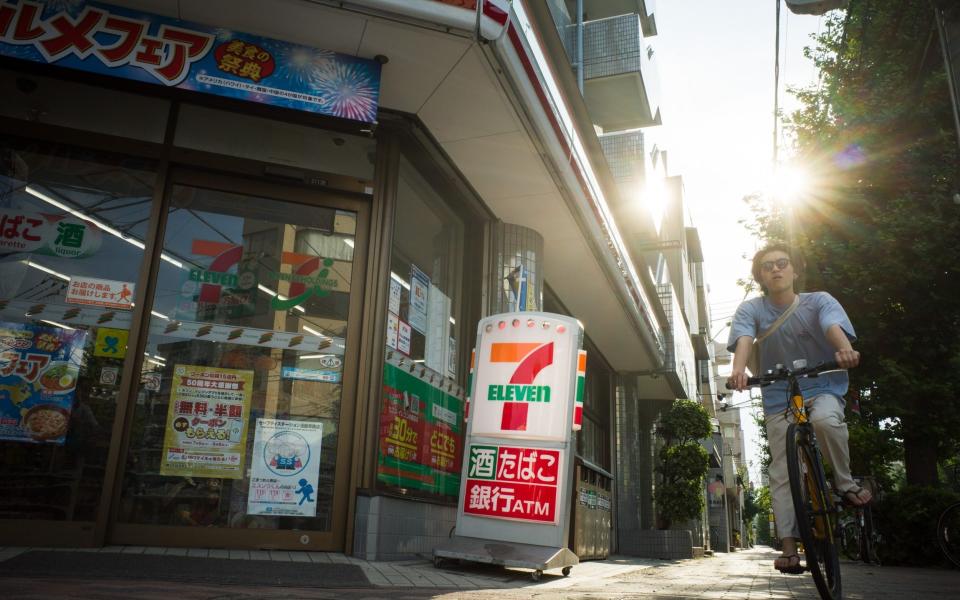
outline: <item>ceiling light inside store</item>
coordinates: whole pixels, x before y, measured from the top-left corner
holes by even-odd
[[[409,291],[411,289],[409,284],[399,276],[395,273],[391,271],[390,275],[392,279],[396,280],[402,286]]]
[[[303,330],[317,336],[323,337],[323,334],[305,325],[304,324],[303,329]]]
[[[45,272],[49,274],[53,275],[66,281],[70,281],[72,279],[66,275],[44,266],[34,262],[29,259],[25,259],[27,260],[22,261],[28,266]]]
[[[28,185],[25,189],[26,192],[43,201],[69,213],[81,219],[89,222],[106,232],[142,250],[145,249],[145,244],[139,240],[128,236],[117,230],[85,214],[80,211],[70,207]],[[164,253],[161,253],[161,258],[179,268],[183,268],[183,264]]]
[[[354,248],[355,245],[353,240],[352,239],[344,238],[343,240],[345,244],[351,248]]]
[[[76,330],[73,327],[57,322],[49,320],[43,319],[38,320],[43,323],[46,323],[53,326],[69,330]]]

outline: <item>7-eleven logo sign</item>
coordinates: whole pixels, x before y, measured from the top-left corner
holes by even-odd
[[[516,364],[507,385],[492,384],[486,389],[488,401],[503,402],[500,429],[506,431],[527,431],[529,407],[531,403],[550,403],[551,387],[544,385],[534,385],[533,382],[542,370],[554,363],[554,342],[545,343],[493,343],[490,348],[489,363],[511,363]]]

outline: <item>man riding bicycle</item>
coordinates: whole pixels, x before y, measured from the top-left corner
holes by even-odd
[[[734,315],[727,347],[734,355],[732,371],[728,379],[728,387],[741,391],[747,387],[746,367],[756,338],[761,337],[759,368],[760,373],[775,369],[778,364],[791,368],[794,360],[805,359],[810,366],[833,360],[843,369],[857,367],[860,356],[850,343],[856,339],[853,327],[840,303],[826,292],[800,293],[795,291],[796,280],[804,273],[805,264],[799,254],[785,244],[772,244],[757,252],[752,261],[752,274],[763,292],[763,296],[743,301]],[[844,419],[844,396],[848,387],[847,371],[836,371],[800,381],[801,391],[819,442],[827,460],[833,467],[835,484],[847,503],[860,506],[871,502],[871,492],[858,486],[850,475],[847,425]],[[799,572],[800,560],[797,550],[798,531],[788,476],[785,441],[788,424],[788,383],[783,381],[761,388],[771,460],[768,472],[772,505],[783,552],[775,561],[774,567],[785,572]]]

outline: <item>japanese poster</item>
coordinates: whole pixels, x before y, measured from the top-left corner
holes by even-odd
[[[562,451],[550,449],[483,445],[470,445],[469,466],[463,504],[463,513],[487,517],[550,523],[557,522],[558,491],[562,489],[559,479],[562,472]]]
[[[451,300],[436,286],[431,285],[428,294],[428,309],[427,330],[425,334],[425,365],[437,373],[444,375],[446,371],[446,365],[448,358],[448,341],[451,328]]]
[[[386,345],[393,349],[397,349],[398,345],[399,319],[395,314],[388,311],[386,333]]]
[[[384,367],[383,395],[380,417],[378,479],[386,484],[454,496],[458,495],[463,435],[463,402],[458,398],[442,391],[401,368],[387,362]]]
[[[0,55],[103,75],[371,123],[376,121],[381,67],[377,61],[188,22],[120,7],[80,0],[39,3],[34,2],[0,3]]]
[[[388,311],[398,315],[400,312],[402,289],[401,283],[397,279],[391,278],[390,283],[388,307]]]
[[[411,326],[407,323],[399,319],[398,325],[397,338],[397,349],[401,352],[409,356],[411,352],[412,332]]]
[[[78,218],[40,214],[5,208],[0,210],[0,252],[17,252],[48,255],[66,258],[86,258],[96,253],[102,242],[102,233],[99,228]],[[2,31],[0,29],[0,55],[3,54]],[[0,4],[0,24],[3,23],[2,14],[3,8]]]
[[[411,265],[410,274],[410,297],[408,317],[408,321],[411,327],[422,334],[426,334],[427,329],[428,303],[429,293],[431,285],[431,281],[429,277],[415,265]]]
[[[93,355],[121,359],[125,358],[127,351],[129,331],[125,329],[119,329],[102,327],[98,327],[97,329]]]
[[[68,432],[87,334],[86,330],[72,330],[12,323],[0,323],[0,439],[25,442],[62,445]]]
[[[248,498],[247,514],[254,515],[297,516],[315,517],[316,512],[323,430],[323,422],[293,421],[257,418],[256,424]]]
[[[81,304],[126,310],[131,310],[133,306],[134,292],[134,284],[127,282],[74,276],[69,282],[65,302],[73,304]]]
[[[254,371],[176,364],[174,368],[160,471],[162,475],[213,477],[238,479],[243,478],[248,419]]]

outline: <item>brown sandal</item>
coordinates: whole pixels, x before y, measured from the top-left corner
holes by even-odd
[[[798,575],[804,573],[804,568],[801,566],[799,554],[793,554],[789,555],[782,555],[776,560],[784,559],[788,560],[788,565],[784,567],[777,567],[775,562],[774,568],[786,574],[794,574]],[[794,564],[793,559],[797,559]]]

